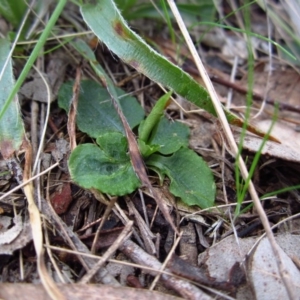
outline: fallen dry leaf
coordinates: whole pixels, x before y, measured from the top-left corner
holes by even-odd
[[[254,244],[257,238],[253,238],[239,239],[239,247],[233,235],[224,239],[220,242],[209,248],[204,252],[199,255],[198,260],[198,264],[207,268],[208,276],[212,277],[219,281],[227,281],[229,278],[230,271],[236,262],[241,262],[245,257],[247,253]]]

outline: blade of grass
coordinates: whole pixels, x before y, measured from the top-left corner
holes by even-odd
[[[161,0],[161,4],[163,8],[164,15],[167,23],[171,38],[172,43],[175,45],[175,35],[174,31],[170,18],[167,8],[165,1],[166,0]]]
[[[45,28],[32,52],[25,65],[20,75],[6,101],[0,112],[0,119],[2,118],[4,114],[7,110],[11,102],[16,94],[19,90],[32,66],[40,53],[40,51],[45,43],[51,31],[62,11],[67,1],[68,0],[59,0],[59,1]]]
[[[245,26],[246,30],[245,31],[247,50],[248,53],[247,66],[248,92],[247,91],[246,99],[245,122],[248,122],[250,119],[250,115],[253,98],[254,73],[254,56],[253,49],[250,37],[249,38],[248,32],[250,32],[250,6],[245,6],[243,10],[244,14]],[[235,178],[237,193],[237,199],[238,204],[236,208],[235,215],[240,210],[240,206],[244,199],[244,194],[246,191],[240,184],[240,169],[237,163],[235,165]],[[238,153],[235,161],[237,161],[241,155],[243,148],[243,144],[246,134],[246,128],[243,124],[241,135],[240,133],[240,140],[238,146]],[[249,179],[251,179],[253,174],[250,173],[247,177],[247,179],[243,178],[245,181],[244,187],[249,184]],[[248,184],[245,183],[248,182]]]
[[[262,200],[266,198],[280,194],[291,191],[295,190],[299,190],[300,188],[300,184],[298,185],[288,187],[278,190],[271,192],[266,194],[261,197]]]

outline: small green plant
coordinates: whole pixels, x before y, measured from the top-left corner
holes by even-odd
[[[132,192],[138,188],[141,184],[133,169],[128,152],[128,143],[119,117],[112,104],[107,90],[94,81],[86,80],[81,83],[81,91],[79,96],[77,120],[78,128],[96,140],[96,143],[88,143],[77,146],[71,154],[69,161],[69,169],[73,181],[85,188],[94,188],[111,195],[124,195]],[[152,111],[144,121],[144,111],[135,98],[128,96],[120,89],[116,88],[119,98],[119,102],[131,128],[136,127],[139,123],[138,134],[138,144],[146,165],[158,174],[162,181],[166,175],[170,180],[170,192],[179,197],[188,205],[197,205],[204,208],[212,206],[215,198],[215,185],[212,172],[203,160],[195,152],[188,148],[189,130],[187,126],[178,122],[168,121],[164,115],[164,110],[170,97],[171,93],[166,94],[158,100]],[[67,111],[70,97],[72,93],[72,83],[68,82],[63,85],[59,93],[59,105]]]

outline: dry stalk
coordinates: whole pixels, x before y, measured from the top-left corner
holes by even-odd
[[[181,231],[175,242],[172,247],[167,257],[161,267],[160,271],[162,272],[166,267],[172,256],[175,252],[176,248],[178,245],[182,237],[183,233],[183,231]],[[161,273],[158,273],[152,283],[149,289],[149,290],[153,290],[161,275]]]

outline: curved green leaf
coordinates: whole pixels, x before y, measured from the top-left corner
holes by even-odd
[[[185,204],[190,205],[196,205],[202,208],[207,208],[213,206],[215,198],[216,188],[214,181],[213,175],[210,169],[201,157],[191,150],[186,148],[182,148],[171,156],[167,157],[155,154],[149,157],[149,158],[146,162],[149,167],[153,166],[155,171],[160,173],[160,178],[164,175],[168,176],[171,180],[170,187],[170,192],[177,197],[180,197]]]
[[[102,87],[96,82],[90,80],[86,80],[81,82],[76,121],[79,129],[92,137],[96,138],[109,131],[115,131],[122,132],[125,136],[124,128],[120,119],[111,101],[111,97],[106,89]],[[133,128],[140,123],[144,116],[144,112],[143,110],[135,98],[130,96],[124,96],[125,94],[121,89],[115,88],[119,96],[123,96],[119,100],[124,114],[131,128]],[[73,82],[68,82],[63,84],[58,95],[58,100],[59,106],[66,110],[68,113],[69,109],[69,103],[72,96],[72,90]]]
[[[215,115],[216,113],[209,95],[206,90],[195,81],[192,77],[170,62],[168,60],[152,49],[136,34],[130,29],[120,14],[113,1],[109,0],[97,0],[90,4],[86,4],[80,8],[84,19],[87,24],[98,37],[102,41],[106,44],[108,48],[130,65],[154,81],[158,82],[174,91],[200,107]]]
[[[108,133],[97,139],[102,148],[102,149],[96,145],[92,144],[85,144],[77,146],[71,154],[68,164],[72,180],[82,187],[87,189],[94,188],[104,193],[121,196],[130,193],[140,186],[140,182],[132,167],[130,159],[125,152],[127,148],[127,140],[119,133]],[[114,143],[114,148],[112,147]]]
[[[209,94],[206,89],[199,85],[192,77],[169,61],[146,44],[144,40],[130,29],[121,15],[115,4],[112,0],[94,0],[89,3],[82,6],[81,9],[82,16],[87,24],[99,39],[106,44],[108,48],[128,64],[152,80],[161,84],[167,87],[196,105],[215,116],[217,115],[213,104]],[[244,125],[244,121],[229,111],[224,109],[228,122],[234,125],[242,127]],[[260,136],[264,136],[264,133],[249,124],[245,127],[250,131]],[[270,137],[271,140],[278,141],[272,137]]]

